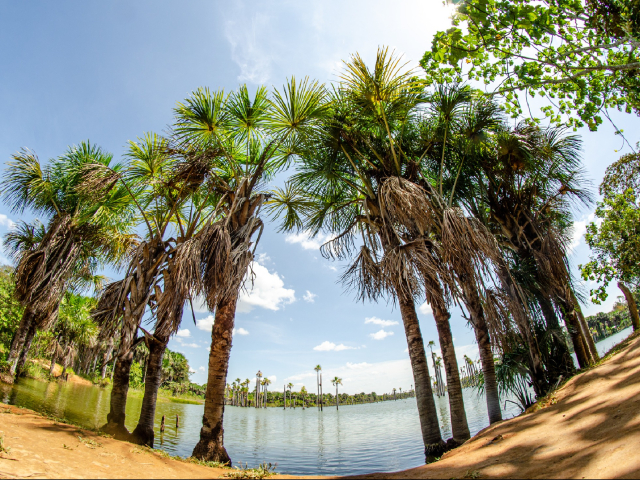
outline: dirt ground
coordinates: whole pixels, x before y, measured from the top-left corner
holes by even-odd
[[[640,456],[637,452],[640,441],[640,335],[617,354],[600,366],[575,377],[556,393],[548,407],[489,427],[459,448],[446,454],[439,462],[400,472],[371,474],[364,477],[406,479],[429,478],[640,478]],[[54,422],[31,411],[0,404],[0,478],[220,478],[230,474],[230,469],[211,468],[171,459],[128,443],[107,438],[73,426]],[[283,475],[269,478],[288,478]]]
[[[439,462],[400,472],[369,475],[365,478],[417,479],[425,478],[640,478],[640,456],[637,449],[640,444],[640,336],[634,338],[625,348],[601,365],[573,378],[557,392],[549,407],[492,426],[484,430],[460,447],[448,453]]]
[[[229,478],[229,474],[235,470],[224,468],[213,468],[181,461],[166,457],[158,450],[154,451],[128,443],[108,438],[74,426],[53,421],[32,411],[0,403],[0,474],[0,478],[182,478],[190,479],[205,478]],[[287,475],[275,475],[268,478],[295,478]]]

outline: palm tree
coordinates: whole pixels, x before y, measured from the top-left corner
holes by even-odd
[[[338,385],[342,385],[342,379],[336,376],[331,380],[332,384],[336,387],[336,409],[340,408],[339,407],[338,387]]]
[[[441,200],[442,194],[427,185],[418,187],[420,199],[413,206],[391,209],[400,199],[392,197],[395,191],[406,193],[405,184],[411,184],[419,175],[432,176],[428,167],[421,165],[426,145],[415,142],[429,127],[428,122],[415,122],[421,118],[418,106],[425,101],[421,87],[414,82],[410,72],[403,72],[398,60],[383,49],[379,51],[374,71],[370,72],[358,54],[348,63],[340,85],[333,92],[330,117],[321,131],[307,141],[298,170],[287,185],[271,202],[273,210],[285,218],[283,228],[307,230],[314,234],[322,230],[335,235],[335,239],[322,246],[322,252],[326,257],[341,258],[351,257],[357,241],[363,243],[353,263],[341,278],[345,284],[356,289],[360,299],[377,299],[380,295],[389,294],[398,300],[405,328],[416,388],[423,437],[428,455],[442,451],[442,442],[421,333],[413,299],[424,291],[433,309],[451,391],[449,396],[454,437],[457,442],[469,437],[458,370],[449,322],[448,305],[452,302],[451,293],[457,289],[448,263],[453,254],[440,247],[441,241],[453,239],[441,233],[449,218],[458,221],[459,215],[449,214],[451,207],[436,209],[434,205],[449,205]],[[414,220],[414,215],[426,220],[418,225]],[[420,213],[421,205],[427,206],[429,211]],[[447,179],[440,173],[440,183]]]
[[[263,224],[258,214],[266,198],[265,194],[257,191],[261,182],[287,163],[293,153],[299,133],[311,127],[324,112],[323,100],[324,92],[320,85],[306,81],[297,82],[293,78],[285,87],[284,93],[274,92],[273,98],[269,98],[265,89],[260,88],[252,100],[245,86],[229,97],[203,89],[196,91],[187,101],[176,108],[177,121],[173,129],[176,145],[183,159],[181,175],[199,184],[206,180],[208,188],[216,187],[222,193],[222,208],[225,212],[225,220],[212,231],[210,241],[219,243],[223,240],[228,252],[222,265],[206,258],[212,264],[204,268],[204,291],[208,307],[215,312],[203,422],[200,439],[193,452],[193,456],[202,460],[230,462],[223,444],[223,390],[229,359],[238,293],[252,260],[257,240],[252,239],[255,233],[262,232]]]
[[[262,382],[262,383],[264,387],[264,408],[267,408],[268,398],[268,386],[272,383],[270,379],[266,376]]]
[[[557,357],[555,363],[561,365],[559,370],[549,372],[554,379],[571,373],[573,369],[554,309],[554,303],[564,318],[573,341],[579,364],[584,367],[597,359],[598,355],[574,293],[567,263],[567,225],[571,225],[571,206],[573,201],[589,204],[591,200],[589,192],[585,190],[579,156],[580,142],[576,136],[564,136],[562,128],[543,129],[523,122],[512,129],[505,126],[496,136],[495,151],[479,160],[475,166],[486,178],[483,190],[484,207],[490,212],[487,222],[495,227],[496,232],[507,249],[501,277],[508,284],[515,279],[540,310],[546,322],[545,329],[551,333],[550,338]]]
[[[302,386],[300,391],[303,397],[303,409],[306,408],[306,399],[307,391],[305,386]]]
[[[239,388],[241,380],[240,378],[236,378],[234,383],[238,385],[238,389]],[[239,405],[239,396],[236,401],[236,405]]]
[[[291,409],[293,407],[292,398],[291,393],[292,395],[292,389],[294,385],[292,383],[288,383],[286,387],[289,392],[289,404]]]
[[[73,275],[84,269],[89,273],[105,263],[116,263],[125,256],[133,244],[134,238],[129,232],[131,213],[129,195],[124,189],[115,189],[99,201],[82,194],[79,189],[82,182],[81,171],[84,166],[96,162],[106,166],[111,164],[112,156],[89,142],[83,142],[77,146],[71,147],[61,157],[51,160],[49,165],[42,167],[36,155],[27,149],[13,155],[13,161],[8,163],[0,188],[4,201],[11,204],[12,212],[21,213],[27,208],[48,219],[48,224],[39,242],[23,249],[20,243],[9,246],[16,257],[17,265],[15,271],[16,297],[25,308],[22,319],[13,339],[7,359],[11,375],[15,374],[17,362],[24,348],[27,336],[35,334],[36,329],[46,330],[54,324],[57,317],[59,303]]]
[[[320,363],[313,368],[316,372],[317,376],[317,392],[316,403],[319,411],[321,409],[320,394],[320,373],[322,369]]]
[[[262,373],[260,370],[256,375],[256,401],[255,408],[260,408],[260,387],[261,383]]]
[[[396,395],[396,388],[394,388],[392,389],[394,397],[394,401],[396,401],[397,400]]]

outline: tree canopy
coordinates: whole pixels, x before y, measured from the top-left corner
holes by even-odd
[[[640,113],[640,55],[637,50],[640,45],[638,0],[592,0],[585,3],[578,0],[546,0],[539,2],[528,0],[463,0],[453,17],[453,27],[434,36],[431,49],[425,53],[421,63],[430,81],[437,84],[468,80],[483,82],[490,94],[503,96],[507,111],[517,117],[529,106],[529,97],[546,96],[546,104],[542,109],[552,122],[577,127],[586,125],[593,131],[609,116],[608,109]]]

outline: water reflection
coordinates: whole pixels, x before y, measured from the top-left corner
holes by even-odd
[[[422,440],[417,409],[414,398],[366,405],[343,405],[338,412],[335,408],[327,408],[321,413],[315,408],[288,410],[280,408],[257,409],[253,408],[226,407],[224,420],[226,449],[235,463],[242,462],[254,466],[265,461],[279,464],[277,470],[282,473],[339,475],[398,470],[420,465],[424,461]],[[96,428],[105,422],[109,406],[109,392],[96,387],[21,379],[15,386],[0,384],[0,397],[3,402],[21,406],[69,420],[74,423]],[[199,437],[204,406],[173,403],[159,403],[156,414],[156,446],[174,455],[189,456]],[[470,430],[472,435],[489,425],[485,399],[470,389],[464,389],[464,401]],[[448,397],[435,397],[443,438],[451,437],[451,428],[448,416]],[[127,406],[127,426],[131,431],[138,421],[142,398],[130,397]],[[598,343],[598,350],[602,353],[629,334],[629,329]],[[508,402],[503,417],[509,418],[518,414],[520,409]],[[166,415],[166,429],[161,435],[160,426],[162,415]],[[180,428],[175,427],[176,414],[180,416]]]

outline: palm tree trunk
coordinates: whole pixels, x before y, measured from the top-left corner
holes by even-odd
[[[51,378],[54,374],[54,371],[57,360],[58,354],[57,355],[58,349],[57,345],[55,351],[52,355],[49,371],[49,375]]]
[[[526,301],[523,297],[519,288],[512,277],[508,266],[503,258],[498,258],[498,273],[502,287],[506,290],[511,301],[513,310],[512,315],[517,325],[521,336],[528,348],[528,354],[529,371],[533,389],[537,397],[545,395],[548,389],[548,384],[542,362],[538,345],[532,331],[531,320],[526,307]]]
[[[633,294],[630,290],[622,281],[618,282],[618,286],[623,293],[627,302],[630,315],[634,332],[640,330],[640,319],[636,302]]]
[[[452,433],[454,441],[461,444],[470,438],[470,432],[468,427],[464,405],[462,389],[458,370],[458,366],[449,322],[450,318],[449,312],[442,308],[434,301],[432,307],[438,333],[445,369],[447,381],[447,390],[449,399]]]
[[[575,373],[575,365],[570,353],[557,316],[552,303],[545,295],[540,292],[536,292],[535,295],[546,322],[547,331],[551,332],[551,340],[552,350],[549,361],[547,361],[548,383],[551,385],[557,384],[562,378],[568,378]]]
[[[586,343],[593,361],[594,363],[600,359],[599,355],[592,336],[578,300],[573,289],[569,287],[569,291],[571,295],[571,299],[573,303],[582,331],[585,337]]]
[[[35,313],[27,306],[24,311],[19,325],[14,335],[6,361],[10,365],[9,372],[10,376],[15,377],[17,364],[25,343],[27,337],[32,324],[35,323]]]
[[[483,372],[484,380],[484,387],[488,411],[489,421],[492,424],[502,419],[493,352],[492,352],[489,332],[480,298],[476,289],[464,281],[466,278],[461,278],[461,284],[464,296],[465,303],[469,311],[474,328],[475,334],[479,349]]]
[[[562,312],[565,323],[570,334],[578,362],[580,368],[585,368],[592,364],[592,358],[587,344],[586,343],[586,337],[582,330],[582,327],[578,318],[577,313],[573,307],[573,302],[568,302],[563,298],[558,298],[558,303]]]
[[[138,424],[132,433],[129,441],[136,444],[145,445],[153,448],[154,444],[154,424],[158,390],[162,381],[162,368],[163,356],[169,340],[169,337],[155,335],[152,337],[147,336],[149,350],[149,354],[147,360],[144,395]]]
[[[21,374],[26,363],[31,345],[37,331],[37,327],[36,322],[32,322],[32,323],[25,338],[24,344],[16,365],[15,373],[15,377],[18,378]]]
[[[114,346],[113,340],[112,336],[109,340],[108,347],[105,353],[103,358],[103,362],[101,372],[101,378],[104,380],[106,376],[106,373],[109,360],[110,361]]]
[[[205,401],[203,424],[200,434],[200,439],[193,451],[192,456],[201,460],[227,463],[231,462],[224,446],[223,435],[224,391],[232,342],[232,333],[234,325],[237,298],[237,294],[220,302],[216,308],[214,325],[212,331],[212,341],[210,351],[208,371],[208,380]]]
[[[425,447],[425,455],[429,461],[440,453],[443,442],[438,421],[438,417],[432,389],[430,376],[422,336],[413,298],[399,289],[398,299],[405,332],[413,375],[422,436]]]
[[[336,407],[338,411],[339,407],[339,403],[338,392],[338,387],[336,383]]]
[[[130,375],[130,371],[133,360],[133,349],[135,336],[138,326],[138,322],[131,320],[125,312],[125,317],[121,337],[120,345],[113,368],[112,375],[112,387],[110,399],[110,411],[107,417],[107,423],[101,428],[104,432],[112,435],[117,439],[128,440],[130,435],[125,425],[127,396],[129,387]]]

